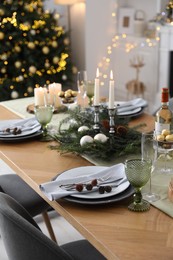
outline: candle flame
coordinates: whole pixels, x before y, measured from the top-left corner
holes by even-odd
[[[96,78],[99,78],[99,69],[97,68],[96,74]]]
[[[110,79],[113,80],[113,71],[111,69],[110,74]]]

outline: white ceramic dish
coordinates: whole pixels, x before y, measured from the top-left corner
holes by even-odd
[[[121,184],[117,187],[112,187],[112,190],[110,193],[99,194],[98,189],[93,191],[80,193],[71,195],[71,197],[77,198],[88,199],[94,199],[107,198],[113,196],[122,192],[128,188],[130,184],[128,181],[125,181],[125,182]],[[82,167],[74,168],[64,172],[58,176],[55,180],[63,180],[68,179],[74,177],[79,177],[82,173],[82,177],[83,176],[95,173],[95,172],[100,171],[107,168],[108,167],[100,166],[85,166],[87,167]],[[113,182],[109,185],[111,186],[111,185],[113,186],[114,183]]]
[[[9,127],[10,125],[10,128],[13,128],[17,126],[19,128],[21,127],[22,132],[19,134],[15,134],[17,135],[10,133],[11,134],[7,133],[7,134],[0,132],[0,136],[1,140],[5,139],[14,138],[14,139],[26,136],[33,134],[37,132],[41,129],[41,125],[35,120],[31,122],[31,126],[29,125],[27,126],[22,129],[22,124],[26,124],[25,123],[25,120],[20,119],[22,120],[4,120],[0,121],[0,129],[5,129]],[[29,120],[28,123],[29,124]],[[23,121],[24,123],[22,123]]]

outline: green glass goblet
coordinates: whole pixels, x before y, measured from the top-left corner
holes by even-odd
[[[47,134],[47,127],[51,120],[53,115],[54,107],[51,105],[37,105],[39,106],[35,106],[34,110],[36,118],[41,125],[43,132],[43,133],[44,138]]]
[[[128,180],[134,188],[135,190],[135,192],[133,196],[133,201],[128,207],[128,209],[132,211],[141,212],[146,211],[150,209],[150,205],[149,202],[143,199],[142,196],[141,190],[144,185],[149,181],[150,177],[151,170],[152,164],[151,160],[137,159],[131,159],[125,161],[125,172]]]

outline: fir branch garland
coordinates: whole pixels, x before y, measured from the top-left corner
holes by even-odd
[[[139,153],[141,145],[141,133],[137,131],[138,127],[142,127],[139,125],[134,128],[129,128],[128,125],[129,119],[121,118],[115,115],[115,135],[111,136],[109,133],[109,118],[108,113],[106,107],[102,106],[100,112],[100,132],[106,135],[108,138],[107,142],[103,143],[99,141],[95,141],[92,143],[87,143],[81,147],[80,140],[84,135],[88,135],[94,137],[96,134],[93,128],[94,116],[94,112],[90,109],[86,112],[81,112],[79,107],[74,110],[70,110],[66,112],[70,115],[62,120],[59,127],[58,132],[52,136],[53,140],[57,141],[57,145],[51,145],[49,149],[56,150],[62,154],[69,153],[74,153],[80,155],[86,155],[90,156],[94,158],[98,158],[106,160],[111,160],[112,156],[117,157],[124,155],[135,153]],[[88,126],[89,130],[80,132],[78,132],[78,128],[83,125]],[[68,125],[70,126],[68,128],[64,128],[64,125]]]

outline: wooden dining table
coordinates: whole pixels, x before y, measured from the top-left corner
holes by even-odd
[[[48,148],[49,143],[38,140],[32,140],[24,142],[18,142],[12,143],[0,142],[0,158],[6,163],[27,183],[41,196],[61,215],[75,228],[96,248],[109,260],[122,259],[120,260],[131,259],[144,260],[153,259],[162,260],[173,259],[173,219],[158,209],[152,206],[149,211],[141,213],[132,212],[127,209],[128,200],[122,201],[115,203],[107,203],[99,205],[85,205],[68,201],[65,199],[60,199],[56,201],[51,201],[39,190],[39,184],[51,181],[53,177],[69,169],[82,166],[89,166],[93,164],[80,156],[72,154],[61,155],[56,151]],[[135,119],[130,122],[130,126],[143,122],[147,123],[147,128],[142,130],[151,130],[154,126],[154,120],[152,116],[144,113],[140,117]],[[19,116],[5,107],[0,105],[0,120],[20,118]],[[57,238],[58,241],[58,233]]]

